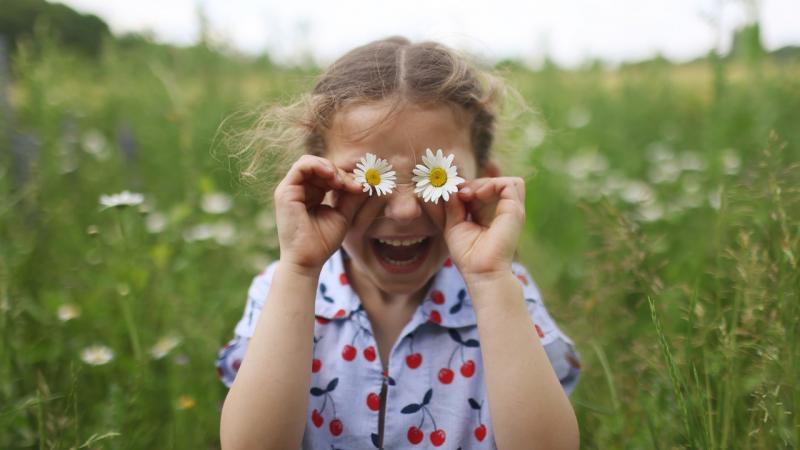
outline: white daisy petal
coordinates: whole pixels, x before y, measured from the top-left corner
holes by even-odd
[[[356,164],[357,168],[353,170],[355,181],[362,184],[363,192],[368,192],[371,197],[374,188],[375,193],[379,196],[390,193],[395,185],[396,174],[391,165],[387,160],[379,158],[372,153],[368,153]]]
[[[416,185],[414,192],[426,202],[430,201],[437,205],[439,198],[443,198],[445,202],[450,200],[450,194],[458,191],[457,185],[464,182],[463,178],[457,176],[457,167],[452,165],[455,155],[453,154],[444,155],[443,149],[437,149],[435,154],[428,148],[422,158],[424,164],[419,164],[412,170],[415,175],[412,180]]]

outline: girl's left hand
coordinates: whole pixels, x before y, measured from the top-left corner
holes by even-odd
[[[486,276],[491,276],[510,272],[511,264],[525,219],[525,209],[524,205],[525,191],[523,178],[515,177],[491,177],[471,180],[464,183],[456,194],[445,203],[446,213],[444,236],[453,261],[467,281]]]

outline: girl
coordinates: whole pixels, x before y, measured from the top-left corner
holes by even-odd
[[[327,69],[305,103],[299,136],[306,154],[296,160],[273,193],[281,258],[254,279],[235,337],[219,354],[217,370],[229,389],[221,414],[221,440],[223,449],[335,449],[414,448],[484,449],[577,448],[579,440],[576,419],[567,397],[577,380],[579,364],[570,340],[556,326],[544,308],[538,289],[524,267],[512,261],[524,221],[524,184],[521,178],[502,177],[491,157],[497,87],[483,87],[475,69],[442,45],[389,38],[352,50]],[[271,127],[276,142],[292,132]],[[365,178],[364,168],[380,168]],[[427,149],[444,149],[434,156]]]

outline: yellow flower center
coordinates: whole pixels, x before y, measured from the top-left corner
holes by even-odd
[[[375,169],[368,169],[365,174],[365,178],[367,183],[373,186],[379,185],[381,181],[381,177],[379,172]]]
[[[438,167],[431,169],[429,177],[430,184],[436,187],[440,187],[444,185],[447,181],[447,174],[445,170],[441,168]]]

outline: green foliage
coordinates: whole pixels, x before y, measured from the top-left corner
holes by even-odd
[[[43,0],[1,0],[0,5],[0,37],[5,37],[10,47],[14,48],[19,41],[25,38],[32,38],[37,26],[43,27],[46,34],[68,47],[86,54],[95,56],[99,54],[103,39],[110,36],[109,26],[97,16],[81,14],[61,3],[50,3]]]
[[[507,131],[502,145],[536,173],[526,179],[528,222],[520,253],[536,278],[552,315],[575,341],[582,357],[583,375],[573,398],[585,448],[796,448],[800,443],[799,339],[800,167],[800,65],[765,61],[748,65],[718,59],[677,67],[660,61],[608,71],[599,66],[568,72],[551,65],[535,73],[509,61],[501,65],[509,81],[538,111]],[[66,52],[55,43],[35,41],[19,47],[12,64],[14,84],[9,89],[15,116],[11,152],[0,155],[0,415],[0,448],[217,448],[220,408],[226,390],[215,377],[213,361],[243,310],[248,282],[276,253],[274,222],[259,193],[247,192],[236,184],[222,136],[250,124],[246,119],[222,123],[227,117],[308,89],[315,74],[224,56],[205,45],[179,50],[134,37],[105,47],[94,61]],[[127,189],[143,192],[144,205],[100,210],[99,196]],[[85,364],[80,354],[94,343],[109,347],[114,357],[103,365]],[[68,305],[79,307],[80,315],[66,321]]]

